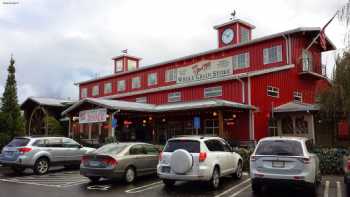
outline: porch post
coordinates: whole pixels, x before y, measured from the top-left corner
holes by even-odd
[[[219,128],[219,136],[224,138],[225,136],[224,129],[224,125],[223,114],[222,110],[219,110],[218,114]]]

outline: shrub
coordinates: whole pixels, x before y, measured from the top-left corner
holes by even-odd
[[[250,159],[250,155],[254,152],[253,151],[252,149],[241,148],[240,147],[238,152],[241,156],[243,160],[243,170],[245,171],[249,171],[250,161],[249,163]]]

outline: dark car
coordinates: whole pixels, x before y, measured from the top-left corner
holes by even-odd
[[[133,182],[137,176],[147,175],[156,173],[156,169],[158,162],[159,155],[160,151],[157,147],[151,144],[143,143],[114,143],[103,146],[95,151],[82,157],[80,169],[80,173],[84,176],[88,177],[92,182],[97,182],[101,178],[119,178],[124,179],[128,183]]]

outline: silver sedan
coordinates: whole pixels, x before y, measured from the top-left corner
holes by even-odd
[[[158,162],[160,150],[157,147],[151,144],[143,143],[114,143],[103,146],[95,151],[82,157],[80,169],[80,174],[89,178],[92,182],[96,182],[102,178],[120,178],[124,179],[128,183],[133,182],[137,176],[147,175],[156,173],[156,169]]]

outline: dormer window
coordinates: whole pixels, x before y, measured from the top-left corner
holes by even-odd
[[[123,71],[123,60],[117,60],[116,63],[116,72],[120,72]]]
[[[134,60],[130,60],[130,58],[127,62],[128,66],[128,71],[135,70],[137,67],[137,62]]]
[[[240,30],[240,43],[243,43],[249,41],[249,30],[247,28],[243,27],[241,27]]]

